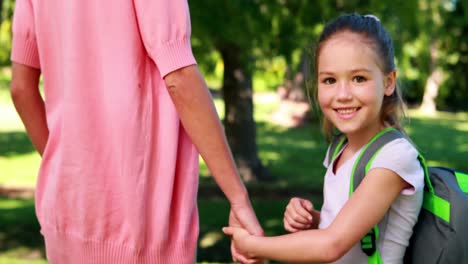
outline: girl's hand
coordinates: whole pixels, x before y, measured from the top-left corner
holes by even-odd
[[[231,237],[233,246],[238,250],[240,251],[240,252],[244,257],[242,261],[240,262],[250,264],[253,263],[258,263],[259,260],[255,258],[256,257],[249,254],[248,255],[248,250],[246,247],[247,243],[246,243],[248,239],[253,236],[249,233],[249,232],[242,228],[229,226],[230,227],[226,227],[222,228],[222,231],[227,235]]]
[[[229,217],[229,227],[237,227],[246,231],[253,235],[260,236],[264,235],[262,228],[260,226],[253,210],[249,204],[242,206],[235,205],[231,204],[232,208]],[[261,264],[265,262],[261,259],[254,259],[250,258],[238,250],[235,245],[232,239],[231,246],[231,252],[234,262],[246,263],[253,264]]]
[[[295,197],[290,200],[286,208],[283,221],[285,229],[290,232],[296,232],[307,229],[317,228],[318,224],[319,212],[313,209],[313,204],[308,200],[300,198]]]

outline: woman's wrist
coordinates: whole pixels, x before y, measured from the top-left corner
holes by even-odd
[[[243,207],[247,205],[250,206],[250,201],[248,193],[246,187],[242,184],[240,185],[238,189],[232,192],[233,193],[226,198],[229,200],[231,207],[232,208]]]

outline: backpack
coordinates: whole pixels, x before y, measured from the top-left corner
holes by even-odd
[[[417,264],[430,264],[434,263],[453,264],[468,264],[468,174],[459,172],[449,168],[439,167],[428,167],[423,156],[419,153],[418,157],[425,174],[425,184],[422,209],[420,213],[404,257],[404,263]],[[358,186],[367,173],[374,157],[384,145],[398,138],[407,138],[404,134],[393,128],[383,130],[373,137],[356,159],[351,176],[350,196]],[[368,263],[383,263],[376,247],[379,233],[377,224],[361,240],[361,248],[368,257]],[[345,135],[339,135],[334,138],[328,150],[328,164],[330,164],[334,157],[338,154],[346,140]]]

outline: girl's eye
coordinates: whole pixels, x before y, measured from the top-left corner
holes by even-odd
[[[358,82],[358,83],[365,82],[367,79],[365,77],[361,76],[355,76],[354,78],[353,76],[353,81]]]
[[[337,81],[333,78],[327,78],[322,81],[324,84],[332,84],[336,82]]]

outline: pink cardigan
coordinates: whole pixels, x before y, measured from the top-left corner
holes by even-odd
[[[196,200],[198,181],[198,154],[181,124],[162,77],[176,69],[196,63],[191,51],[189,10],[186,0],[17,0],[13,25],[12,61],[41,69],[44,82],[47,122],[50,134],[41,165],[36,192],[36,211],[46,243],[47,257],[53,264],[94,263],[105,264],[194,263],[198,233],[198,216]]]

